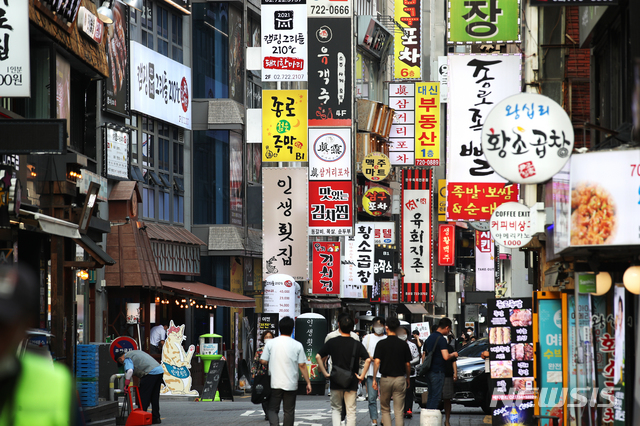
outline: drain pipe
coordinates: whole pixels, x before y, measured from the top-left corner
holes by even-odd
[[[109,386],[109,399],[110,401],[114,401],[115,395],[115,387],[114,389],[115,384],[115,380],[123,378],[126,375],[123,373],[117,373],[119,374],[114,374],[110,377]],[[119,388],[117,392],[122,393]]]

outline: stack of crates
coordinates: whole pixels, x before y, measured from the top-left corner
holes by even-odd
[[[76,387],[83,407],[88,407],[98,406],[98,386],[99,362],[98,345],[86,345],[77,345],[75,365],[76,373]]]

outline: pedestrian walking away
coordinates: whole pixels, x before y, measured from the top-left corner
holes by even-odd
[[[409,347],[405,341],[399,339],[396,334],[400,326],[399,320],[393,316],[387,320],[386,329],[388,337],[377,344],[374,355],[374,374],[381,373],[379,384],[374,382],[374,389],[380,390],[380,402],[382,422],[384,426],[391,426],[390,403],[393,396],[395,420],[395,426],[404,426],[404,408],[406,389],[410,384],[410,363],[412,359]]]
[[[374,389],[373,383],[379,381],[379,376],[374,375],[374,367],[372,362],[367,373],[367,391],[369,415],[373,425],[377,425],[378,415],[377,403],[378,393],[377,388]],[[373,333],[366,335],[363,340],[363,344],[372,359],[378,342],[386,338],[385,331],[385,319],[380,317],[374,317],[372,323],[372,327]]]
[[[411,353],[412,358],[410,363],[411,369],[409,386],[406,388],[405,399],[404,414],[405,418],[412,418],[412,414],[416,372],[416,367],[420,362],[420,351],[416,345],[412,341],[408,340],[408,330],[401,326],[397,331],[397,335],[400,340],[406,341]]]
[[[332,368],[336,370],[341,369],[351,372],[351,381],[347,385],[338,383],[334,379],[330,379],[332,418],[332,426],[339,426],[341,422],[341,414],[343,403],[346,408],[346,426],[356,426],[356,398],[358,382],[365,378],[365,372],[371,361],[368,353],[359,340],[353,339],[350,335],[353,329],[354,322],[348,315],[341,317],[339,324],[340,336],[329,339],[315,356],[320,370],[327,379],[331,377],[325,367],[325,363],[330,355],[332,362]],[[364,369],[361,375],[357,375],[360,359],[364,359]]]
[[[454,384],[457,380],[457,367],[456,358],[451,357],[445,362],[444,375],[445,375],[442,393],[443,404],[445,412],[445,426],[450,426],[450,419],[452,406],[451,401],[455,394]],[[453,345],[455,340],[453,335],[449,334],[447,337],[448,341],[448,352],[451,353],[455,352]]]
[[[139,378],[140,404],[143,411],[147,411],[150,404],[152,407],[152,423],[157,424],[161,423],[159,404],[159,398],[161,386],[163,382],[162,376],[164,372],[163,368],[152,356],[141,350],[134,350],[121,354],[117,359],[118,363],[123,364],[125,373],[125,397],[129,390],[129,386],[133,375]]]
[[[442,394],[444,384],[445,372],[445,361],[459,357],[457,352],[449,353],[446,336],[451,332],[452,323],[450,319],[446,318],[441,318],[436,329],[426,340],[424,344],[423,360],[428,352],[433,351],[431,366],[426,376],[428,391],[426,409],[438,409]]]
[[[268,365],[263,364],[260,362],[261,356],[263,352],[264,346],[261,346],[256,352],[253,362],[251,373],[254,380],[254,387],[256,384],[256,382],[262,378],[268,379],[269,372]],[[270,392],[269,397],[265,398],[261,403],[265,416],[265,420],[269,420],[268,416],[268,412],[270,400]],[[262,340],[265,344],[269,341],[275,337],[271,331],[267,331],[262,335]],[[263,386],[270,382],[267,380],[263,380]]]
[[[151,328],[150,333],[150,346],[151,344],[150,353],[153,354],[158,354],[158,355],[162,353],[162,348],[165,342],[167,336],[167,332],[168,326],[166,321],[160,321],[155,327]]]
[[[271,399],[268,413],[270,426],[279,426],[278,410],[282,402],[284,415],[283,426],[293,426],[295,417],[295,405],[298,386],[298,371],[299,369],[306,383],[306,391],[308,395],[312,390],[306,365],[306,358],[302,344],[291,337],[294,329],[294,320],[287,316],[281,319],[279,323],[280,336],[269,341],[264,347],[260,362],[268,366],[271,379]]]

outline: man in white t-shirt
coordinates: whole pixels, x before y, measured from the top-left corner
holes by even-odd
[[[159,322],[157,326],[151,328],[150,333],[150,346],[151,344],[150,353],[153,354],[162,354],[162,347],[166,339],[166,330],[169,328],[165,322]]]
[[[287,316],[279,320],[280,336],[268,341],[264,347],[260,362],[269,366],[269,372],[271,379],[271,389],[272,389],[268,414],[270,426],[279,426],[278,411],[282,401],[284,415],[283,426],[294,426],[295,404],[298,386],[298,369],[305,380],[307,395],[312,391],[306,364],[306,358],[302,344],[291,337],[294,327],[294,320]]]
[[[363,340],[363,344],[372,359],[378,342],[386,338],[385,331],[385,322],[384,318],[378,317],[373,318],[373,333],[366,335]],[[373,373],[373,363],[372,363],[367,374],[368,407],[372,425],[377,425],[378,414],[377,403],[378,391],[373,388],[373,382],[374,378]],[[378,383],[380,378],[380,372],[375,379]]]

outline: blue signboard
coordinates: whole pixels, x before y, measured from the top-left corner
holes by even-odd
[[[540,414],[561,417],[563,408],[562,397],[562,310],[560,299],[540,300],[538,312],[540,344],[540,377],[538,378],[540,391],[539,402]],[[550,420],[541,421],[541,426],[549,426]]]

